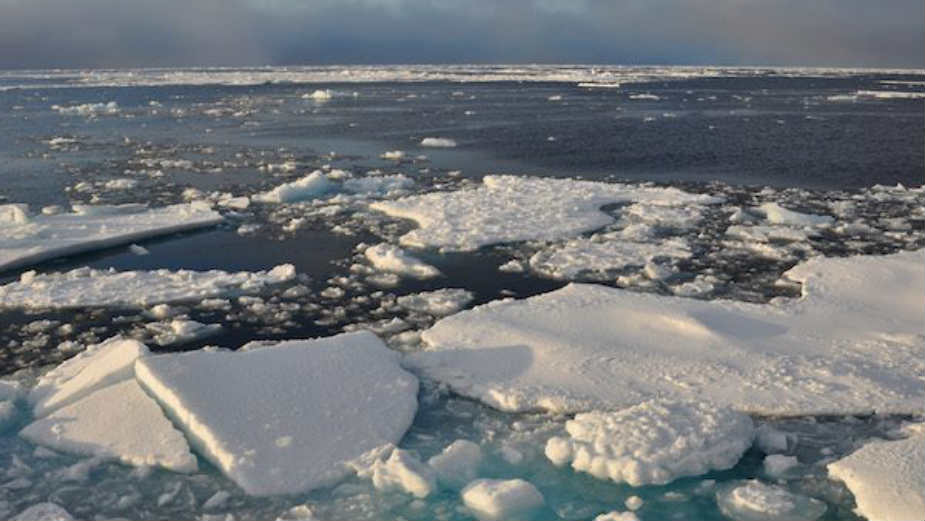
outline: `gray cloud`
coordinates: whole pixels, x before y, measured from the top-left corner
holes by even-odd
[[[922,67],[925,63],[925,4],[920,0],[812,0],[507,0],[503,2],[468,0],[181,0],[0,0],[0,68],[202,65],[234,65],[346,63],[509,63],[516,62],[736,64]]]

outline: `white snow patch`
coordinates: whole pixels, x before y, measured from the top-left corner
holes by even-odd
[[[619,234],[602,234],[589,238],[578,238],[548,247],[534,254],[529,261],[531,269],[536,272],[555,279],[573,279],[585,272],[605,273],[611,270],[619,270],[631,266],[644,266],[655,257],[669,257],[673,259],[685,259],[691,257],[691,252],[684,239],[672,239],[651,243],[642,243],[626,241],[619,238]]]
[[[317,170],[298,180],[280,185],[269,191],[257,194],[252,197],[253,201],[265,203],[289,203],[309,199],[317,198],[333,190],[334,185],[321,170]]]
[[[720,511],[727,517],[741,521],[813,521],[820,517],[826,510],[826,505],[819,500],[792,493],[781,487],[773,485],[766,484],[756,480],[749,480],[732,487],[724,487],[716,493],[716,498]]]
[[[480,479],[469,483],[461,492],[463,502],[479,519],[495,521],[517,519],[528,515],[544,505],[544,498],[534,485],[521,479],[502,480]]]
[[[222,324],[204,324],[196,321],[185,319],[175,319],[168,322],[158,322],[145,324],[145,328],[153,335],[153,342],[160,346],[164,346],[195,341],[218,333],[222,330]]]
[[[408,310],[424,313],[434,316],[444,316],[452,314],[460,310],[473,299],[473,294],[465,289],[448,288],[427,292],[423,292],[399,297],[395,300],[399,306]]]
[[[447,138],[431,137],[426,137],[421,141],[420,145],[426,147],[445,148],[449,148],[456,147],[457,145],[456,141],[452,139]]]
[[[428,279],[442,275],[438,269],[415,258],[399,247],[385,243],[368,247],[364,253],[366,257],[377,270],[383,271],[418,279]]]

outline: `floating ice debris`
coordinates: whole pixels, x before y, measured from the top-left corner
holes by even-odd
[[[741,521],[816,521],[826,510],[826,505],[819,500],[792,493],[778,486],[766,484],[756,480],[750,480],[742,483],[724,487],[716,493],[717,503],[721,512],[727,517]]]
[[[914,92],[892,91],[882,91],[860,90],[856,93],[856,97],[862,97],[880,99],[921,99],[925,98],[925,92]]]
[[[898,521],[916,519],[925,519],[925,427],[920,423],[908,438],[896,441],[875,440],[868,443],[850,455],[826,466],[832,478],[843,481],[855,497],[858,514],[872,521]]]
[[[25,272],[19,280],[0,287],[0,307],[78,308],[89,306],[133,307],[147,307],[152,304],[230,296],[259,292],[269,285],[282,283],[295,279],[295,269],[291,264],[277,266],[270,270],[254,272],[226,272],[219,270],[204,271],[178,270],[133,271],[97,270],[85,267],[62,273],[37,274],[33,272]]]
[[[396,246],[385,243],[380,244],[368,247],[365,251],[365,256],[377,270],[383,271],[418,279],[427,279],[440,276],[440,270],[410,255],[402,249]]]
[[[152,336],[152,341],[159,346],[165,346],[174,344],[191,342],[219,333],[222,329],[222,324],[204,324],[196,321],[185,319],[175,319],[168,322],[158,322],[145,324],[145,327]]]
[[[310,99],[316,101],[325,101],[330,100],[333,96],[333,92],[328,89],[316,89],[311,93],[307,93],[302,95],[302,99]]]
[[[763,464],[763,468],[766,475],[775,479],[784,477],[790,470],[799,467],[799,460],[794,456],[787,456],[780,454],[772,454],[765,457]]]
[[[594,521],[640,521],[638,517],[635,513],[630,511],[624,512],[613,511],[606,514],[602,514],[594,518]]]
[[[755,209],[763,214],[766,220],[773,224],[780,224],[792,226],[812,226],[827,225],[833,223],[833,218],[829,216],[825,216],[799,213],[785,208],[776,203],[770,202],[761,205]]]
[[[65,509],[54,503],[46,502],[34,505],[29,507],[16,516],[10,519],[12,521],[73,521],[74,518]]]
[[[251,200],[264,203],[289,203],[319,197],[326,194],[334,188],[333,184],[322,171],[317,170],[298,180],[280,185],[270,191],[254,195]]]
[[[436,490],[436,474],[433,470],[408,452],[400,449],[394,449],[388,459],[375,461],[370,470],[373,484],[376,489],[385,492],[401,492],[410,494],[418,498],[425,498]]]
[[[361,331],[323,339],[290,341],[244,352],[195,352],[145,357],[136,364],[136,374],[145,389],[149,391],[187,435],[192,445],[250,495],[270,495],[303,492],[339,481],[351,472],[346,463],[373,449],[398,442],[412,422],[417,406],[417,379],[399,367],[397,354],[387,349],[377,337]]]
[[[29,216],[24,214],[20,205],[12,208],[8,205],[0,206],[0,271],[36,263],[53,258],[126,244],[146,238],[214,225],[222,221],[222,217],[205,203],[194,202],[149,210],[139,205],[109,207],[74,205],[75,213],[66,214]]]
[[[659,101],[661,98],[657,95],[652,94],[648,93],[643,93],[639,94],[631,94],[628,99],[637,100],[644,100]]]
[[[117,337],[89,347],[84,351],[64,362],[41,377],[28,396],[28,400],[32,406],[34,416],[40,418],[60,408],[75,402],[98,390],[132,377],[135,360],[148,354],[148,347],[136,341]]]
[[[460,310],[473,299],[473,294],[467,290],[454,288],[445,288],[429,292],[424,292],[398,297],[395,302],[400,306],[411,311],[415,311],[435,316],[444,316],[452,314]]]
[[[250,198],[246,196],[241,196],[237,197],[230,197],[217,201],[218,206],[225,208],[229,208],[237,210],[243,210],[247,209],[250,205]]]
[[[65,115],[90,116],[107,115],[114,115],[120,113],[121,109],[115,101],[103,103],[93,103],[70,106],[65,106],[53,105],[51,108],[60,114]]]
[[[581,88],[595,88],[614,89],[622,87],[620,83],[589,82],[580,82],[576,85]]]
[[[480,519],[488,521],[514,520],[524,518],[544,505],[544,498],[534,485],[521,479],[502,480],[480,479],[470,483],[460,492],[464,504]]]
[[[426,137],[421,141],[420,145],[426,147],[445,148],[449,148],[456,147],[457,144],[455,140],[447,138],[431,137]]]
[[[79,400],[63,407],[28,425],[20,432],[20,436],[36,444],[46,446],[60,451],[109,459],[116,459],[126,464],[138,466],[160,466],[176,472],[193,472],[197,470],[197,463],[183,435],[173,427],[160,408],[139,386],[130,372],[129,379],[98,390]]]
[[[402,160],[405,156],[405,152],[400,150],[394,150],[392,151],[387,151],[380,155],[381,159],[396,160]]]
[[[603,275],[609,271],[623,269],[629,266],[644,266],[655,257],[666,257],[674,259],[685,259],[691,257],[691,252],[684,239],[672,239],[651,243],[640,243],[621,240],[618,234],[603,234],[590,238],[577,238],[545,248],[532,256],[529,262],[531,269],[540,274],[557,279],[574,279],[581,274],[591,272]]]
[[[393,216],[416,220],[420,227],[401,237],[401,244],[414,247],[436,247],[448,250],[474,250],[489,244],[528,240],[553,240],[568,237],[605,226],[614,222],[610,216],[600,211],[600,207],[613,202],[638,202],[666,206],[715,203],[722,200],[708,195],[690,194],[674,188],[662,188],[561,179],[508,176],[485,176],[482,187],[452,192],[432,193],[395,200],[372,203],[371,207]]]
[[[135,244],[130,244],[129,247],[129,251],[135,255],[142,256],[150,254],[150,251],[146,248],[142,246]]]
[[[104,187],[109,190],[127,190],[135,188],[138,184],[138,180],[123,178],[119,178],[121,179],[116,179],[105,182]]]
[[[554,437],[547,442],[545,453],[554,464],[560,466],[570,463],[575,470],[588,473],[595,477],[632,485],[665,484],[681,477],[699,475],[714,470],[723,470],[733,467],[751,444],[754,437],[754,428],[751,420],[747,415],[728,409],[701,402],[687,403],[656,401],[648,401],[617,412],[592,412],[579,414],[566,423],[568,438]]]
[[[460,488],[476,478],[482,459],[482,453],[479,444],[466,440],[456,440],[441,452],[428,460],[428,465],[436,471],[439,481],[443,484],[452,488]]]
[[[524,300],[490,303],[440,320],[421,337],[430,350],[407,356],[406,362],[462,394],[509,412],[542,409],[557,411],[611,410],[637,404],[655,396],[690,401],[707,400],[745,412],[793,415],[800,414],[889,412],[920,413],[925,391],[925,361],[921,356],[921,320],[925,310],[925,264],[922,250],[885,256],[810,259],[784,274],[803,285],[803,297],[765,305],[725,301],[703,301],[629,292],[602,286],[573,284],[559,290]]]
[[[401,174],[389,175],[370,177],[355,178],[344,181],[343,188],[351,193],[365,194],[386,195],[392,193],[397,193],[410,189],[414,184],[414,180]]]

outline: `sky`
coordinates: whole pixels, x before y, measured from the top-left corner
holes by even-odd
[[[925,0],[301,0],[0,0],[0,68],[207,66],[322,64],[488,63],[699,64],[891,67],[925,67]]]

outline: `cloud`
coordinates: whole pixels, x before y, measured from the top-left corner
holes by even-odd
[[[0,0],[0,68],[198,65],[247,65],[308,63],[510,63],[514,62],[736,64],[865,66],[921,66],[925,65],[925,4],[920,0],[861,1],[857,0],[645,0],[466,0],[162,0],[157,2],[134,0]]]

